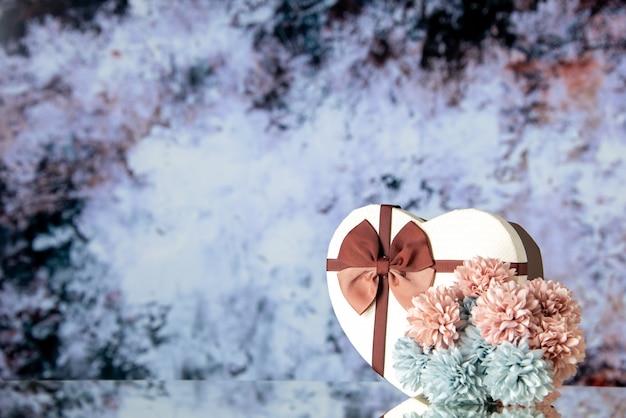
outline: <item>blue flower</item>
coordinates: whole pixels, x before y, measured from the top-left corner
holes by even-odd
[[[539,402],[554,389],[553,382],[553,374],[551,370],[551,362],[542,359],[543,350],[530,350],[526,340],[522,340],[518,346],[508,342],[503,342],[487,355],[484,364],[486,368],[484,382],[490,395],[494,399],[502,401],[504,405],[532,405],[535,401]]]
[[[486,401],[487,395],[482,386],[482,378],[477,374],[475,365],[471,362],[465,361],[459,348],[455,347],[447,349],[434,351],[422,371],[421,380],[425,395],[431,403],[482,403]]]
[[[394,361],[393,366],[396,371],[396,376],[404,388],[413,391],[418,390],[421,386],[421,376],[422,370],[429,359],[429,356],[423,352],[422,348],[412,339],[407,337],[403,337],[396,342],[392,356]]]
[[[459,303],[460,311],[460,318],[463,320],[468,321],[467,324],[469,324],[472,322],[471,313],[472,308],[476,305],[476,298],[466,296],[463,301]]]
[[[472,325],[468,325],[462,334],[457,345],[460,349],[463,355],[465,360],[474,363],[478,374],[482,376],[485,374],[486,369],[484,362],[489,353],[495,349],[495,346],[490,345],[481,335],[479,329]]]

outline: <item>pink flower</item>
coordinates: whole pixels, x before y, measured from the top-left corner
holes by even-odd
[[[461,320],[458,299],[462,296],[456,289],[440,286],[430,288],[422,294],[413,298],[412,301],[414,306],[408,310],[408,320],[411,326],[406,335],[412,338],[425,349],[433,348],[437,349],[453,347],[455,342],[459,337],[458,329],[464,325],[466,321]]]
[[[554,376],[555,385],[562,386],[563,381],[575,375],[577,370],[577,365],[567,362],[556,362],[554,368],[555,375]],[[575,358],[577,363],[582,362],[585,358],[586,343],[581,329],[581,338],[579,344],[577,348],[577,355],[573,358]]]
[[[563,285],[550,280],[546,281],[542,278],[538,278],[533,280],[527,281],[524,285],[535,299],[539,301],[539,304],[533,313],[538,324],[541,320],[541,318],[550,317],[558,318],[562,317],[566,317],[569,325],[579,324],[581,319],[581,311],[577,301],[573,297],[573,293]]]
[[[530,341],[531,348],[541,348],[544,352],[543,358],[552,361],[555,374],[555,383],[560,384],[566,379],[576,374],[576,364],[584,359],[586,345],[582,330],[577,324],[570,324],[568,318],[555,315],[555,316],[542,318],[539,331]]]
[[[464,261],[462,266],[457,267],[454,272],[457,279],[457,286],[462,291],[464,296],[477,297],[481,295],[486,289],[493,285],[500,285],[511,280],[515,273],[515,269],[511,269],[509,262],[505,263],[498,259],[477,256],[472,259]]]
[[[543,358],[553,362],[554,378],[555,386],[561,386],[563,381],[576,373],[576,364],[584,359],[586,345],[583,332],[579,325],[581,318],[581,311],[577,301],[572,298],[573,294],[562,284],[537,278],[531,281],[527,281],[524,285],[538,302],[538,304],[533,311],[533,325],[529,342],[531,348],[544,350]]]
[[[514,281],[509,281],[497,286],[491,286],[477,299],[476,304],[472,311],[474,325],[479,328],[484,339],[492,345],[496,345],[506,341],[516,344],[523,338],[529,338],[531,334],[529,329],[533,324],[533,317],[532,313],[538,302],[528,294],[528,290]]]

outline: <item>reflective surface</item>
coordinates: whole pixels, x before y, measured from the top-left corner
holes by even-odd
[[[407,413],[407,397],[386,382],[356,382],[278,381],[232,381],[22,381],[0,382],[0,409],[2,417],[136,417],[140,416],[163,417],[345,417],[420,416],[424,414],[434,416],[468,416],[467,412],[446,410],[442,415],[422,404],[416,403],[415,413]],[[561,388],[561,396],[554,403],[555,408],[562,417],[626,417],[626,407],[623,401],[626,397],[626,388],[570,387]],[[547,417],[558,416],[552,412]]]

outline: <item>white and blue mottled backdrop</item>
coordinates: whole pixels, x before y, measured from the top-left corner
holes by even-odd
[[[478,207],[523,225],[542,247],[546,278],[564,282],[581,302],[588,345],[587,359],[576,379],[577,383],[626,385],[626,221],[626,8],[622,3],[554,0],[501,2],[332,0],[150,1],[98,1],[74,10],[65,1],[56,1],[59,10],[20,9],[19,2],[5,2],[0,57],[0,251],[0,377],[72,379],[284,379],[346,381],[378,379],[342,335],[327,297],[324,267],[327,244],[338,223],[355,207],[379,202],[396,203],[428,219],[456,208]]]

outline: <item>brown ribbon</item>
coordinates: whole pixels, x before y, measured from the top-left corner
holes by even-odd
[[[341,245],[337,259],[327,259],[327,271],[337,271],[341,291],[348,302],[359,315],[363,313],[376,301],[373,336],[372,367],[379,375],[383,376],[384,368],[388,297],[390,289],[400,304],[406,309],[412,308],[412,298],[426,291],[433,283],[436,272],[453,272],[459,266],[463,264],[463,260],[434,260],[428,238],[422,229],[413,222],[408,222],[391,241],[391,229],[392,209],[399,206],[381,205],[380,214],[379,232],[365,219],[347,234]],[[516,268],[518,276],[527,274],[527,263],[511,263],[511,268]]]
[[[509,222],[511,226],[515,229],[523,244],[527,257],[528,263],[522,266],[524,268],[517,267],[517,275],[527,275],[529,280],[532,280],[539,277],[543,277],[543,269],[542,258],[539,246],[538,245],[526,230],[516,223]],[[511,262],[511,268],[516,268],[513,264]]]

